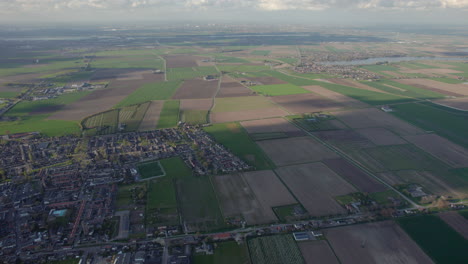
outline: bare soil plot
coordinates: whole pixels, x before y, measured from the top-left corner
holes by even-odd
[[[275,107],[270,108],[251,110],[238,111],[228,112],[211,112],[211,121],[214,123],[218,123],[231,122],[249,120],[262,119],[267,118],[287,116],[289,113],[279,108]]]
[[[380,173],[377,173],[376,176],[380,178],[380,179],[384,181],[388,184],[392,185],[403,184],[404,182],[403,180],[392,172],[384,172]]]
[[[316,112],[329,111],[334,111],[344,107],[343,105],[324,97],[310,93],[306,94],[285,95],[272,97],[270,99],[286,109],[290,112],[295,114]]]
[[[362,171],[361,170],[342,158],[334,159],[325,160],[322,162],[335,172],[350,182],[360,190],[363,192],[370,193],[385,191],[387,189],[384,185]]]
[[[289,205],[297,203],[295,199],[279,179],[273,171],[268,170],[264,171],[257,171],[247,172],[242,174],[259,201],[270,208],[275,207]]]
[[[215,81],[207,81],[200,79],[193,79],[184,82],[173,97],[173,99],[192,99],[213,98],[218,88],[218,81],[214,80]]]
[[[309,164],[295,165],[280,168],[276,170],[281,178],[299,201],[309,213],[312,216],[321,216],[341,214],[346,213],[346,210],[337,203],[334,199],[334,197],[351,193],[356,192],[355,188],[322,163],[311,163]]]
[[[300,249],[306,264],[337,264],[339,263],[336,257],[328,244],[325,240],[319,240],[317,241],[313,241],[303,242],[297,243]]]
[[[365,137],[375,144],[380,146],[385,145],[391,145],[406,144],[407,142],[403,139],[392,132],[384,128],[363,128],[365,129],[360,129],[354,130]]]
[[[359,108],[368,107],[369,105],[365,103],[350,97],[341,94],[327,89],[320,86],[312,85],[314,86],[306,86],[302,87],[310,91],[330,99],[347,107],[354,108]]]
[[[243,177],[239,174],[235,174],[233,175],[222,175],[213,177],[213,183],[217,191],[223,213],[225,218],[237,217],[242,215],[248,224],[255,224],[268,223],[276,220],[277,219],[272,209],[259,202],[247,183]]]
[[[260,77],[248,78],[250,81],[255,82],[260,85],[269,85],[282,84],[286,84],[288,83],[284,81],[276,78],[274,77],[266,76],[264,77]]]
[[[394,132],[400,135],[409,135],[422,134],[423,132],[422,130],[393,116],[378,109],[372,108],[367,109],[360,109],[342,112],[338,112],[334,115],[337,117],[351,128],[360,129],[358,128],[382,127]]]
[[[186,55],[166,55],[162,57],[166,60],[166,67],[168,68],[189,67],[195,67],[199,66],[197,62],[202,60],[206,60],[210,58],[205,57]]]
[[[304,132],[283,118],[269,118],[271,119],[266,119],[247,121],[241,122],[241,125],[246,129],[248,133],[252,134],[259,133],[263,133],[282,132],[289,136],[304,136],[305,134]]]
[[[405,139],[414,144],[420,148],[446,163],[455,168],[459,168],[468,167],[468,150],[460,146],[455,144],[448,140],[435,134],[423,134],[425,135],[409,136],[404,137]]]
[[[407,264],[434,263],[405,232],[395,223],[391,221],[341,227],[335,228],[325,230],[325,234],[336,254],[342,263],[376,264],[386,264],[403,263]]]
[[[439,104],[450,107],[456,108],[462,110],[468,111],[468,97],[465,97],[463,98],[449,99],[445,99],[433,101],[434,103]]]
[[[374,147],[376,145],[362,135],[352,130],[335,130],[333,131],[326,131],[314,132],[314,134],[322,140],[326,141],[334,145],[339,148],[343,147],[346,149],[358,149]]]
[[[450,84],[436,81],[427,79],[401,79],[403,80],[398,80],[398,82],[416,87],[437,92],[443,94],[450,96],[459,96],[468,95],[468,85],[462,84]]]
[[[152,130],[156,129],[157,124],[159,120],[160,114],[164,104],[164,101],[152,101],[149,106],[141,122],[138,130],[141,131],[145,131]]]
[[[222,98],[223,97],[235,97],[248,96],[253,95],[253,91],[237,82],[222,82],[221,85],[220,89],[216,97]]]
[[[449,211],[447,212],[439,213],[438,216],[450,226],[459,233],[466,239],[468,240],[468,220],[458,213],[453,211]]]
[[[257,143],[274,162],[276,165],[281,166],[310,162],[320,161],[325,159],[338,158],[337,154],[330,150],[320,143],[309,137],[299,137],[297,138],[291,138],[259,141]]]
[[[213,102],[212,99],[184,99],[180,101],[180,110],[208,110],[210,109]]]

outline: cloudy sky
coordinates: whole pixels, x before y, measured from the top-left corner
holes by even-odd
[[[46,21],[133,21],[152,20],[159,21],[196,20],[213,21],[232,20],[241,22],[250,20],[273,21],[309,22],[338,23],[390,23],[461,24],[468,24],[468,0],[0,0],[0,18],[1,22]]]

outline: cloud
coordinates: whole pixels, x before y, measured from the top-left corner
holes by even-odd
[[[59,11],[66,10],[86,9],[103,10],[119,10],[124,11],[128,10],[149,9],[163,9],[182,10],[205,9],[224,9],[222,10],[249,8],[254,10],[269,11],[298,10],[352,9],[373,9],[377,10],[386,9],[445,9],[449,8],[460,9],[464,9],[468,8],[468,0],[0,0],[0,8],[4,13],[13,12],[19,12],[53,10]]]

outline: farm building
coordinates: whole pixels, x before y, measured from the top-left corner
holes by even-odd
[[[313,238],[310,234],[309,232],[297,232],[293,233],[293,236],[296,241],[304,241],[311,240],[311,238]]]

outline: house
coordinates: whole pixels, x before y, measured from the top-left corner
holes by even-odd
[[[384,106],[382,106],[381,109],[385,112],[393,112],[393,110],[390,106],[386,105]]]

